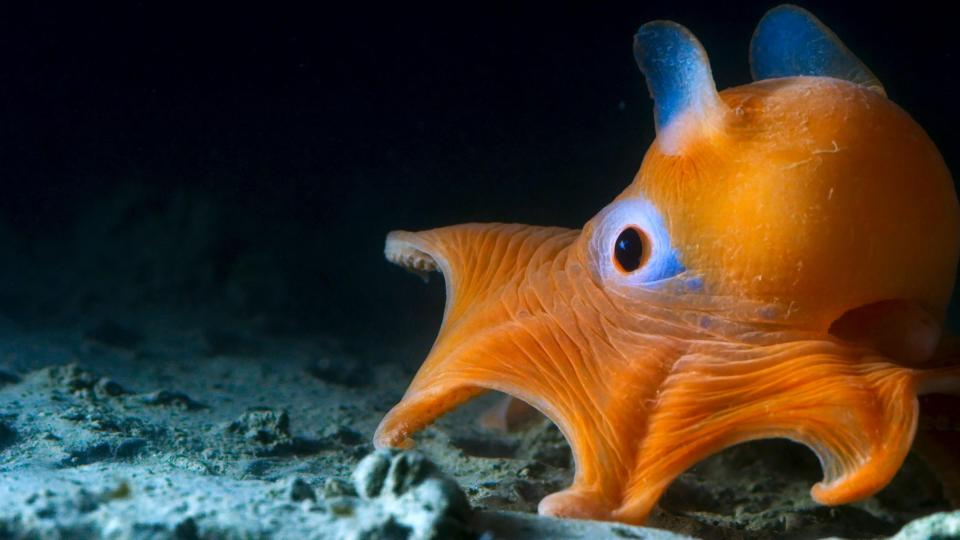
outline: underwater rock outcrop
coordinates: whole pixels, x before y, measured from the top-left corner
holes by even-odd
[[[355,540],[370,538],[406,538],[412,540],[451,539],[464,539],[476,537],[469,528],[472,511],[465,495],[458,484],[444,474],[422,454],[415,452],[401,452],[390,450],[380,450],[369,455],[360,462],[353,474],[353,486],[356,496],[348,494],[331,497],[324,500],[334,514],[351,517],[337,521],[335,535],[339,538]]]
[[[933,514],[933,515],[916,520],[908,524],[895,536],[890,540],[919,540],[960,538],[960,511]]]

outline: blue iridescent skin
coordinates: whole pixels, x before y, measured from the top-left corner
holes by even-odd
[[[833,32],[808,12],[793,5],[783,5],[769,11],[759,24],[751,42],[750,55],[753,80],[760,80],[796,76],[829,76],[853,82],[883,94],[883,88],[876,77],[856,56],[852,54]]]

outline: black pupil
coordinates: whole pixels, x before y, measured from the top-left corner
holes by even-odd
[[[637,269],[640,265],[643,254],[643,244],[642,239],[638,231],[633,228],[627,228],[618,236],[615,246],[615,258],[617,262],[624,271],[631,272]]]

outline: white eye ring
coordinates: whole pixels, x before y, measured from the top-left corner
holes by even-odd
[[[653,205],[644,199],[634,198],[613,203],[605,208],[596,218],[597,224],[590,246],[590,254],[601,280],[605,283],[615,283],[623,285],[649,288],[686,270],[680,261],[678,253],[671,244],[668,232],[663,218]],[[617,263],[614,250],[619,237],[626,229],[635,228],[643,242],[644,253],[639,267],[629,272],[621,269]]]

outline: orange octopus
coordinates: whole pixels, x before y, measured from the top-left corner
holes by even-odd
[[[448,298],[439,337],[402,399],[383,419],[375,435],[376,446],[409,447],[411,435],[444,413],[487,389],[501,391],[532,405],[557,424],[572,448],[576,471],[572,486],[539,502],[540,514],[642,523],[672,479],[698,461],[731,445],[762,438],[787,438],[810,447],[820,459],[825,478],[811,489],[813,499],[828,506],[856,501],[883,489],[900,467],[918,431],[918,395],[935,394],[933,414],[958,416],[960,361],[940,333],[960,256],[960,209],[951,176],[937,148],[908,114],[888,99],[879,81],[820,21],[799,7],[779,6],[762,18],[751,43],[753,83],[717,92],[705,51],[688,29],[660,20],[640,27],[633,49],[654,101],[657,135],[628,189],[578,230],[511,224],[465,224],[419,232],[391,231],[384,251],[389,260],[415,272],[442,271]],[[957,433],[932,430],[926,446],[957,465]]]

